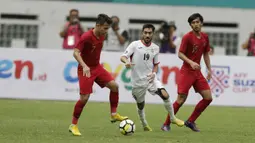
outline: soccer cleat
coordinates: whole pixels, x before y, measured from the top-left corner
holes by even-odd
[[[128,117],[126,116],[121,116],[120,114],[116,113],[116,114],[111,116],[111,122],[113,123],[117,121],[122,121],[128,119]]]
[[[79,130],[77,125],[71,124],[69,127],[69,132],[70,132],[75,136],[81,136],[81,134]]]
[[[144,131],[152,131],[152,128],[147,125],[148,126],[144,126]]]
[[[201,131],[197,128],[196,124],[189,121],[185,121],[185,126],[196,132],[200,132]]]
[[[170,131],[171,129],[170,125],[163,125],[161,128],[162,131]]]
[[[175,124],[180,127],[184,126],[185,123],[183,123],[185,122],[177,118],[176,118],[172,121],[170,122],[173,124]]]

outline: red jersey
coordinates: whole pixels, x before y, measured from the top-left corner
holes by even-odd
[[[93,32],[93,29],[92,29],[87,32],[84,33],[81,37],[81,38],[76,47],[78,49],[81,51],[81,56],[86,65],[91,68],[95,67],[99,65],[100,57],[103,45],[104,37],[105,36],[102,36],[99,38],[96,37]],[[78,68],[81,68],[81,65],[79,64]]]
[[[67,22],[65,26],[66,27],[68,27],[66,36],[64,37],[63,44],[63,48],[66,49],[71,49],[75,48],[75,47],[79,41],[80,38],[83,32],[80,25],[78,24],[74,25],[70,25],[70,22]]]
[[[194,62],[195,62],[200,65],[201,58],[203,54],[210,51],[210,47],[208,35],[202,32],[200,34],[200,38],[198,38],[192,31],[184,35],[182,40],[179,52],[181,52],[185,55],[191,60]],[[182,68],[188,69],[192,69],[190,65],[188,63],[184,62]]]

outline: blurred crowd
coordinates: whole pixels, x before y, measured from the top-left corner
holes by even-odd
[[[63,42],[62,45],[63,49],[73,49],[79,40],[83,32],[85,32],[89,29],[84,30],[84,29],[80,23],[79,20],[79,11],[76,9],[71,9],[69,13],[69,21],[65,23],[64,27],[60,32],[60,37],[63,38]],[[125,45],[128,44],[129,38],[129,36],[127,30],[123,29],[120,27],[119,26],[120,20],[118,16],[113,16],[111,17],[113,22],[110,29],[109,30],[107,35],[106,36],[104,46],[104,50],[107,51],[122,51],[125,49]]]
[[[246,50],[247,50],[247,56],[255,56],[255,30],[254,28],[254,32],[253,32],[250,34],[248,39],[242,44],[242,48]]]
[[[171,22],[162,22],[160,26],[155,32],[153,40],[153,42],[160,46],[160,53],[162,53],[177,54],[182,40],[181,36],[177,34],[177,27],[173,21],[169,21]],[[108,51],[113,51],[120,52],[124,51],[126,46],[132,41],[128,40],[130,39],[129,34],[127,29],[124,29],[120,27],[120,18],[117,16],[113,16],[111,17],[113,22],[111,27],[108,32],[105,39],[103,50]],[[79,40],[82,33],[87,31],[88,29],[83,28],[80,23],[79,20],[79,11],[76,9],[71,9],[69,13],[69,21],[64,24],[64,28],[60,31],[60,37],[64,39],[62,45],[63,49],[73,49]],[[243,43],[242,48],[248,51],[247,57],[248,56],[255,56],[255,32],[251,33],[248,39]],[[210,45],[211,49],[210,55],[214,55],[214,46]]]

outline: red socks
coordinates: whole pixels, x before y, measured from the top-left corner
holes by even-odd
[[[180,104],[175,101],[175,103],[173,105],[174,110],[174,114],[176,114],[181,106]],[[170,117],[170,116],[168,113],[166,120],[164,124],[165,125],[169,126],[171,122]]]
[[[78,122],[78,120],[82,112],[83,108],[85,105],[85,103],[82,103],[79,99],[75,105],[74,109],[73,114],[72,124],[77,124]]]
[[[82,112],[84,107],[86,104],[87,103],[82,103],[79,99],[75,105],[74,109],[73,114],[72,124],[77,124],[78,122],[78,120]],[[111,113],[114,114],[117,112],[118,103],[119,99],[119,95],[118,92],[112,92],[111,90],[109,98],[110,101]]]
[[[207,107],[212,101],[213,100],[209,100],[203,99],[196,105],[195,109],[191,115],[188,120],[189,121],[193,123],[196,121],[196,120]],[[176,102],[173,105],[174,109],[174,113],[176,114],[181,106],[181,105]],[[167,117],[167,118],[164,124],[165,125],[169,126],[170,124],[171,123],[169,113]]]
[[[212,101],[213,100],[210,100],[202,99],[196,106],[193,112],[189,118],[188,121],[189,121],[193,123],[196,121],[196,120],[207,107]]]
[[[114,114],[118,111],[117,110],[119,99],[119,93],[117,92],[112,92],[111,90],[109,98],[110,102],[111,113]]]

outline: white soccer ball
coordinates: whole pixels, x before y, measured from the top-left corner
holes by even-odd
[[[135,131],[135,125],[133,121],[129,119],[127,119],[122,121],[121,121],[119,125],[119,127],[121,134],[126,135],[132,135]]]

